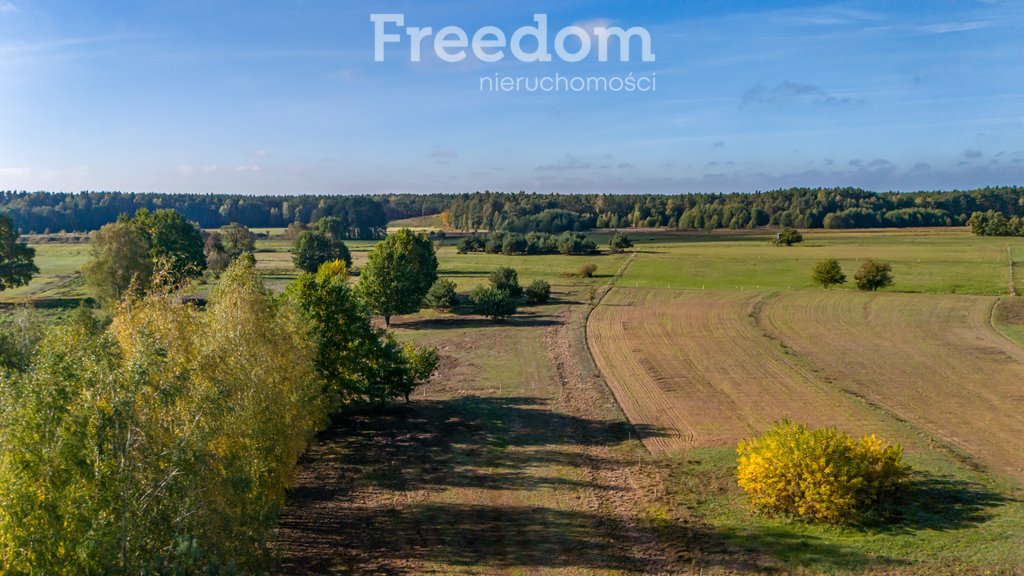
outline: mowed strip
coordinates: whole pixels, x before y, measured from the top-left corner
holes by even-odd
[[[892,422],[858,399],[830,386],[787,354],[755,324],[752,314],[765,295],[757,292],[679,291],[615,288],[592,313],[588,326],[588,341],[592,354],[626,415],[644,437],[645,444],[653,452],[673,451],[693,446],[728,446],[765,429],[781,418],[790,417],[807,424],[837,426],[851,433],[893,432]]]
[[[840,292],[796,292],[782,294],[763,307],[760,318],[766,329],[816,366],[830,380],[963,449],[985,466],[1024,479],[1024,350],[997,333],[991,326],[990,315],[996,298],[979,296]]]

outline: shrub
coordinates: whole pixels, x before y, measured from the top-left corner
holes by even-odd
[[[533,304],[542,304],[549,301],[551,293],[551,288],[549,283],[543,280],[536,280],[525,289],[525,293],[528,303]]]
[[[815,283],[827,289],[835,285],[839,285],[845,283],[847,279],[838,261],[834,259],[822,261],[815,265],[812,276]]]
[[[610,240],[609,243],[610,248],[613,253],[622,253],[625,249],[633,248],[633,243],[628,236],[620,233],[615,233]]]
[[[738,446],[737,483],[747,494],[755,508],[765,513],[791,515],[802,519],[836,524],[854,522],[884,511],[904,484],[910,469],[902,464],[902,449],[871,435],[856,439],[832,429],[811,430],[805,426],[785,420],[760,437],[743,441]]]
[[[894,281],[891,272],[891,265],[884,262],[878,262],[871,260],[867,260],[861,266],[854,278],[857,288],[864,291],[873,291],[893,285]]]
[[[505,292],[512,298],[517,298],[523,294],[523,290],[519,283],[518,275],[517,271],[509,267],[500,267],[489,275],[489,282],[495,289]]]
[[[594,263],[588,263],[581,266],[578,270],[577,275],[583,278],[592,278],[596,272],[597,267]]]
[[[775,245],[780,246],[792,246],[792,245],[803,241],[803,236],[798,230],[787,227],[777,234],[776,239],[773,241]]]
[[[501,320],[515,314],[518,305],[516,299],[507,292],[493,287],[484,285],[477,288],[471,293],[470,298],[476,313],[496,320]]]
[[[458,304],[457,287],[455,282],[446,278],[441,278],[436,281],[428,291],[424,301],[425,306],[437,310],[451,310]]]

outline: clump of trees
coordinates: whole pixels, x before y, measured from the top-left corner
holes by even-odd
[[[860,267],[854,277],[855,283],[858,289],[864,291],[876,291],[893,285],[894,281],[891,271],[891,266],[889,263],[871,260],[867,260]]]
[[[215,273],[220,273],[232,262],[244,254],[253,253],[255,249],[256,235],[247,227],[237,223],[232,223],[222,227],[218,230],[202,232],[207,269]]]
[[[597,252],[597,244],[577,232],[566,232],[557,236],[546,233],[532,232],[525,234],[502,231],[496,231],[486,235],[472,234],[462,237],[457,244],[458,253],[484,252],[492,254],[519,255],[544,255],[548,254],[581,255],[593,254]]]
[[[884,516],[891,508],[909,476],[910,469],[902,463],[902,449],[873,435],[856,439],[832,429],[812,430],[803,425],[783,421],[759,437],[740,442],[738,449],[737,481],[755,508],[764,513],[792,516],[806,520],[836,524],[857,522],[866,518]]]
[[[979,236],[1024,236],[1024,218],[1020,215],[1014,215],[1008,218],[1001,212],[991,210],[984,212],[974,212],[966,223],[971,229],[972,233]]]
[[[80,574],[127,574],[259,573],[267,571],[266,537],[271,530],[299,455],[330,415],[355,402],[379,402],[408,394],[435,371],[437,351],[402,344],[371,324],[369,310],[345,282],[347,268],[341,260],[325,264],[317,273],[305,273],[280,297],[274,297],[263,284],[251,257],[241,256],[226,269],[203,310],[185,301],[172,285],[153,283],[147,293],[127,292],[105,325],[84,308],[38,338],[22,335],[31,351],[12,363],[6,349],[0,383],[0,558],[11,573]]]
[[[338,218],[331,216],[318,221],[314,229],[297,231],[295,235],[292,248],[293,262],[297,268],[310,273],[315,272],[324,264],[332,261],[339,260],[345,263],[347,267],[351,267],[352,261],[350,252],[344,241],[347,233],[343,222]]]
[[[612,253],[620,253],[628,249],[633,247],[633,242],[627,235],[616,232],[609,241],[609,246]]]
[[[815,283],[826,289],[843,284],[847,281],[847,277],[843,272],[840,263],[835,259],[829,259],[818,263],[813,267],[812,277]]]
[[[499,321],[514,315],[518,309],[518,300],[507,292],[490,285],[480,285],[471,292],[470,297],[474,312],[483,316]]]
[[[791,246],[797,243],[803,242],[803,235],[798,230],[791,228],[785,228],[777,234],[773,242],[777,246]]]
[[[303,274],[286,290],[286,295],[308,321],[316,346],[315,368],[323,384],[323,392],[330,406],[343,406],[357,400],[369,400],[380,403],[397,396],[408,396],[411,390],[434,371],[428,362],[429,354],[414,347],[403,346],[389,332],[373,327],[370,321],[370,313],[347,283],[347,267],[341,260],[323,264],[315,274],[309,273]]]
[[[93,233],[90,248],[90,260],[83,266],[83,276],[87,285],[100,300],[109,303],[116,302],[129,293],[140,294],[148,287],[154,277],[167,284],[177,285],[201,275],[206,268],[207,259],[200,229],[174,210],[164,209],[153,212],[144,209],[137,212],[133,218],[125,216]]]
[[[29,283],[33,275],[39,271],[34,262],[35,250],[19,240],[19,236],[11,219],[5,214],[0,214],[0,292],[10,287],[22,286]]]
[[[372,312],[383,317],[389,327],[391,319],[394,315],[413,313],[419,310],[425,296],[437,279],[437,260],[434,247],[426,235],[415,233],[408,229],[402,229],[379,242],[370,253],[367,262],[360,271],[358,290],[360,295]]]

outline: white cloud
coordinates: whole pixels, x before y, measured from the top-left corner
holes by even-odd
[[[15,13],[19,11],[15,5],[9,1],[5,0],[0,0],[0,14],[6,14]]]
[[[989,21],[972,21],[970,22],[954,22],[926,25],[919,28],[922,33],[935,35],[948,33],[968,31],[990,27],[992,23]]]

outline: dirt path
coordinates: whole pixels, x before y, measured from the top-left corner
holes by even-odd
[[[432,383],[415,393],[413,403],[394,407],[384,414],[374,412],[352,415],[329,430],[307,454],[272,545],[280,574],[363,573],[392,574],[683,574],[706,567],[704,574],[731,569],[727,555],[711,533],[687,518],[660,513],[657,539],[650,510],[662,492],[658,468],[648,458],[598,376],[587,366],[581,320],[588,307],[578,302],[566,302],[501,325],[456,318],[444,323],[407,320],[399,332],[439,347],[444,355],[443,371]]]

